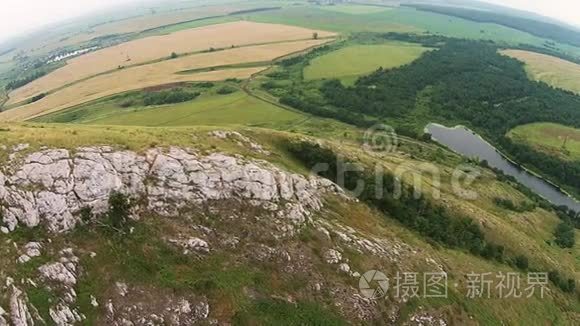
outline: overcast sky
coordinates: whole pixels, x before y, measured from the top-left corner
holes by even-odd
[[[114,6],[119,4],[131,2],[141,2],[145,0],[0,0],[0,41],[37,27],[64,19],[92,12],[96,10]],[[554,17],[580,27],[580,0],[484,0],[486,1],[535,12],[547,16]]]

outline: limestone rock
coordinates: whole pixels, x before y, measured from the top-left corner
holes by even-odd
[[[44,280],[56,282],[66,287],[70,287],[76,285],[77,281],[77,270],[78,258],[72,254],[72,249],[62,250],[61,254],[63,255],[58,262],[48,263],[39,267],[38,270],[41,276]]]
[[[69,306],[62,303],[60,303],[55,307],[49,309],[49,314],[56,325],[61,326],[66,326],[75,324],[80,322],[84,319],[82,315],[75,310],[77,309],[71,309]]]
[[[246,201],[270,211],[276,211],[278,217],[296,225],[304,223],[314,211],[322,208],[322,193],[341,193],[340,189],[329,181],[316,177],[306,178],[300,175],[288,173],[264,161],[249,160],[217,153],[201,156],[193,150],[173,147],[166,150],[158,148],[151,149],[142,155],[129,151],[115,151],[109,147],[78,148],[74,153],[63,149],[47,149],[29,154],[20,163],[14,162],[0,171],[0,214],[3,218],[1,228],[4,233],[13,231],[18,226],[35,227],[43,223],[51,231],[56,233],[69,231],[75,227],[79,220],[78,213],[82,208],[89,207],[95,215],[108,210],[108,199],[111,193],[116,191],[144,200],[146,208],[155,213],[166,216],[178,215],[181,209],[192,208],[211,201],[235,199]],[[233,135],[245,142],[250,140],[241,135],[227,133],[225,137]]]
[[[324,257],[326,263],[331,264],[337,264],[341,262],[342,258],[342,254],[336,250],[332,249],[330,249],[325,252]]]
[[[349,265],[345,263],[341,263],[339,266],[339,271],[346,274],[350,274],[351,269]]]
[[[170,242],[179,246],[183,248],[184,250],[184,254],[187,254],[192,251],[197,252],[208,253],[210,250],[209,244],[204,240],[197,238],[193,237],[186,240],[170,240]]]
[[[10,313],[12,324],[15,326],[25,326],[34,325],[34,321],[29,309],[28,304],[28,300],[25,294],[20,290],[14,286],[12,288],[12,293],[10,299]]]

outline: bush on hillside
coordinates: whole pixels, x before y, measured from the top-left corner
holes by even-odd
[[[217,90],[217,94],[221,95],[225,95],[233,93],[237,91],[237,89],[233,87],[229,86],[224,86]]]
[[[181,89],[175,89],[177,90],[172,90],[156,92],[145,95],[143,101],[146,106],[179,103],[189,101],[194,99],[201,94],[197,92],[188,92]]]
[[[110,195],[108,203],[109,208],[106,214],[106,223],[113,228],[117,230],[125,230],[131,218],[129,218],[132,205],[131,204],[130,198],[126,195],[119,192],[114,192]]]
[[[559,224],[556,228],[554,232],[555,239],[555,243],[562,248],[572,248],[575,243],[575,235],[573,226],[569,222],[565,221]]]

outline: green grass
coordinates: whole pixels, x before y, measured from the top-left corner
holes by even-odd
[[[307,80],[330,78],[337,78],[342,80],[346,84],[352,84],[358,77],[372,72],[380,67],[387,69],[397,67],[411,62],[423,54],[427,49],[417,45],[402,43],[391,43],[393,44],[371,45],[357,45],[346,47],[319,57],[311,61],[304,71],[304,78]]]
[[[210,87],[204,87],[199,84],[192,84],[185,86],[188,90],[198,92],[203,95],[191,101],[175,104],[156,106],[144,106],[143,101],[146,91],[140,92],[129,92],[93,102],[87,105],[83,105],[51,114],[35,119],[36,122],[86,124],[105,125],[151,126],[174,126],[229,125],[264,126],[272,127],[281,124],[291,124],[305,118],[302,114],[287,110],[253,97],[242,91],[237,83],[217,83]],[[233,89],[234,93],[219,95],[218,91],[225,87]]]
[[[275,123],[283,123],[295,121],[303,118],[300,114],[285,110],[249,96],[239,90],[238,92],[226,95],[203,95],[193,101],[174,105],[170,105],[148,108],[134,108],[130,112],[112,113],[105,117],[83,122],[92,124],[111,125],[154,126],[183,126],[206,125],[241,125],[266,126]],[[105,107],[104,111],[111,113],[112,107]]]
[[[580,160],[580,129],[573,128],[553,123],[535,123],[519,126],[509,131],[508,136],[518,142],[522,142],[531,146],[541,151],[561,157],[570,160]]]
[[[246,17],[250,20],[260,22],[285,24],[332,31],[343,33],[359,32],[363,31],[378,32],[421,32],[422,30],[411,25],[407,24],[401,24],[388,18],[391,14],[399,10],[389,10],[372,14],[356,15],[323,9],[315,6],[298,6],[296,7],[290,7],[275,11],[251,14]]]
[[[348,14],[356,14],[354,15],[368,14],[386,11],[392,9],[392,8],[377,6],[364,5],[348,4],[341,5],[327,6],[323,7],[324,10],[328,10],[330,11]]]

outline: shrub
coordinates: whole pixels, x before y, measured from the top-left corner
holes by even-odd
[[[86,206],[82,208],[81,208],[79,212],[79,215],[82,222],[87,224],[91,222],[93,217],[92,207]]]
[[[529,262],[527,257],[522,255],[518,255],[515,259],[515,266],[522,270],[527,270],[529,266]]]
[[[195,85],[203,88],[210,88],[214,87],[214,83],[210,82],[202,82]]]
[[[499,207],[513,211],[522,213],[523,212],[533,211],[536,207],[536,203],[532,203],[522,202],[518,204],[517,204],[512,201],[513,200],[496,197],[495,199],[494,197],[494,203]]]
[[[281,87],[279,84],[272,81],[269,81],[262,83],[261,87],[264,89],[269,90],[278,88],[282,88]]]
[[[571,278],[566,279],[562,278],[559,272],[555,270],[548,272],[548,274],[549,280],[555,285],[560,288],[563,292],[571,293],[575,291],[576,287],[575,280]]]
[[[224,95],[230,94],[236,92],[237,90],[236,88],[229,86],[224,86],[217,90],[217,94]]]
[[[45,97],[46,95],[46,93],[42,93],[40,94],[39,94],[35,96],[33,96],[29,102],[29,103],[33,103],[38,101]]]
[[[574,229],[570,223],[565,221],[560,223],[556,228],[554,232],[555,239],[555,243],[562,248],[572,248],[575,243],[575,238]]]
[[[133,100],[126,100],[122,102],[118,105],[122,108],[127,108],[133,106],[134,103]]]
[[[120,230],[125,230],[129,222],[129,218],[132,205],[131,204],[130,198],[126,195],[119,192],[113,192],[110,196],[108,201],[109,207],[106,217],[106,223],[115,229]]]
[[[276,71],[266,74],[267,78],[268,77],[276,79],[284,79],[289,78],[289,73],[285,71]]]
[[[163,91],[147,94],[144,98],[144,103],[146,106],[179,103],[189,101],[194,99],[201,94],[197,92],[192,93],[179,89],[174,90]]]

